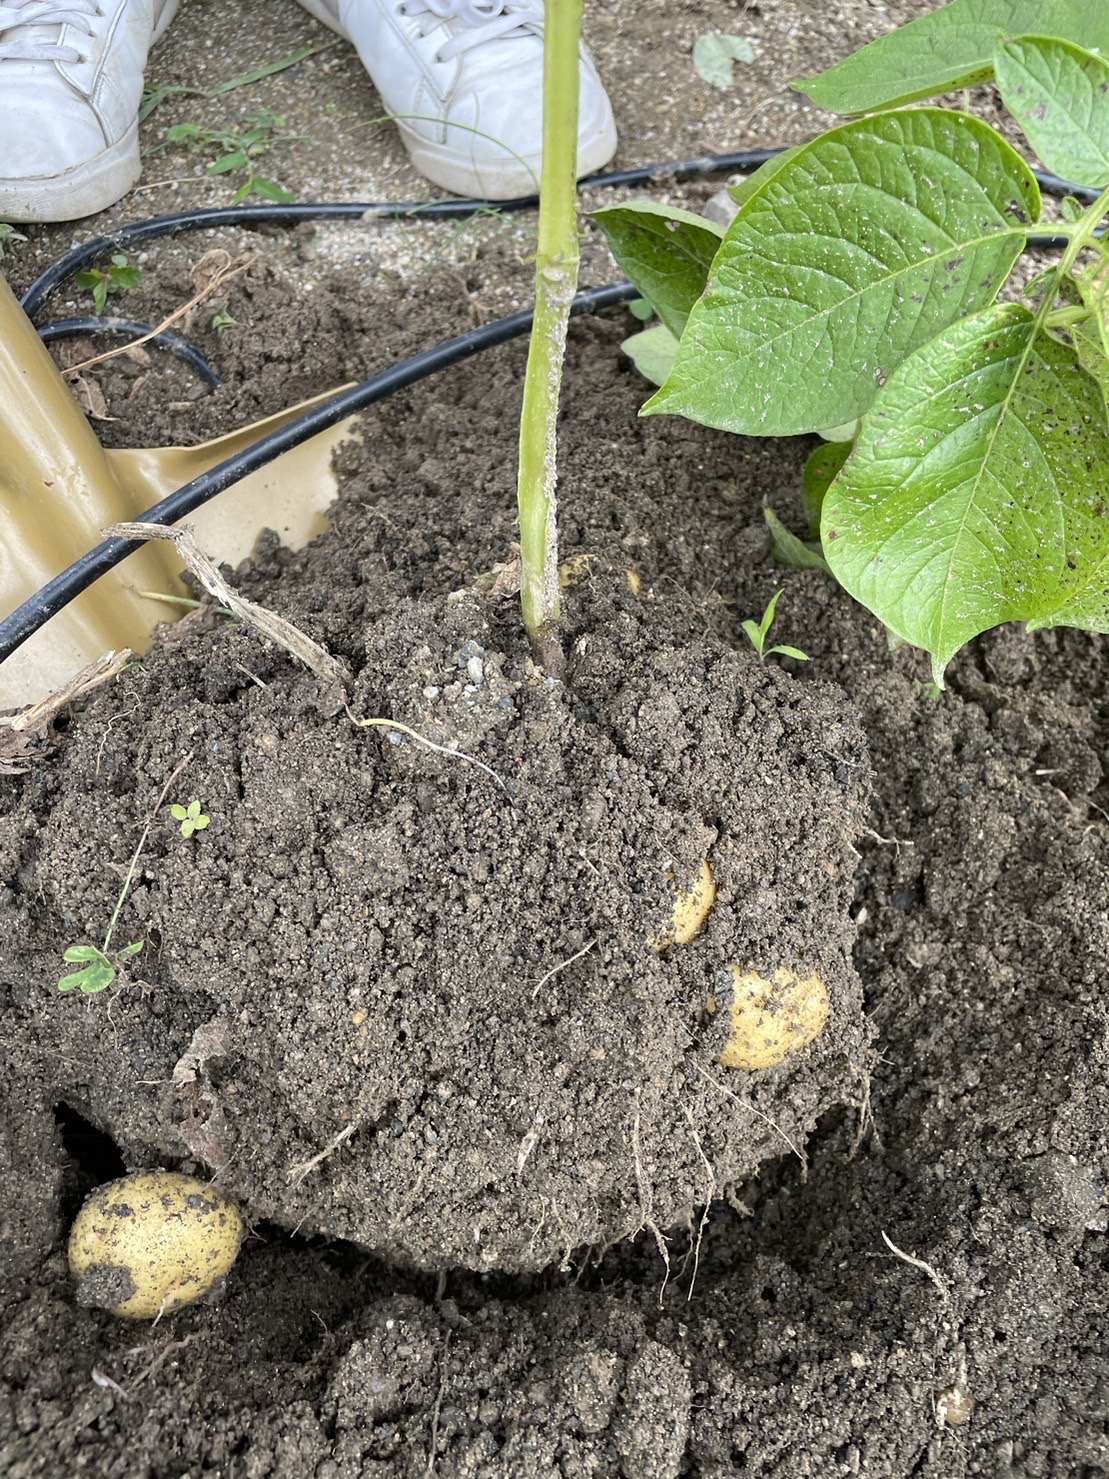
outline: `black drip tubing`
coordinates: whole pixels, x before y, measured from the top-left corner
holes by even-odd
[[[177,522],[233,484],[318,432],[437,371],[529,331],[533,316],[530,310],[504,318],[434,347],[340,394],[180,488],[142,515],[140,521],[166,525]],[[20,303],[31,318],[55,289],[91,262],[144,241],[186,230],[220,226],[291,225],[322,219],[456,218],[482,211],[512,211],[537,205],[536,195],[509,201],[450,200],[414,203],[351,203],[244,206],[184,212],[135,223],[93,240],[63,256],[30,285]],[[98,579],[142,545],[116,538],[103,542],[50,581],[0,623],[0,663],[49,620]],[[643,184],[660,178],[689,179],[729,171],[752,171],[783,151],[779,148],[746,151],[590,176],[579,182],[580,188]],[[633,284],[622,283],[577,295],[570,310],[573,315],[595,312],[639,296]],[[1072,195],[1086,203],[1097,199],[1098,192],[1035,170],[1040,185],[1051,194]],[[1069,239],[1046,234],[1028,237],[1028,246],[1057,248]]]
[[[222,207],[176,213],[127,225],[71,250],[42,273],[22,295],[21,304],[28,317],[33,319],[51,293],[89,264],[152,239],[184,231],[220,227],[277,225],[290,226],[325,219],[363,221],[421,218],[432,219],[455,219],[481,212],[511,212],[537,206],[539,197],[531,195],[505,201],[447,199],[428,202],[335,203]],[[579,189],[640,185],[661,179],[685,180],[723,173],[752,171],[784,151],[779,147],[723,154],[592,175],[579,181]],[[1033,171],[1044,190],[1054,195],[1072,195],[1087,204],[1099,196],[1096,190],[1072,184],[1044,171]],[[1067,239],[1050,235],[1029,237],[1029,246],[1058,247]]]
[[[374,403],[438,371],[529,331],[534,312],[526,310],[470,331],[396,365],[307,412],[178,489],[140,516],[141,521],[168,526],[187,516],[235,482],[273,461],[286,451]],[[41,627],[95,581],[141,547],[141,542],[111,537],[57,575],[0,623],[0,662],[7,658]],[[580,293],[570,306],[573,316],[591,313],[637,298],[638,290],[629,282]]]
[[[277,225],[290,226],[324,219],[366,221],[415,218],[456,219],[482,212],[512,212],[537,206],[539,196],[531,195],[505,201],[450,199],[427,202],[330,203],[279,205],[247,205],[182,212],[130,224],[76,247],[45,270],[22,295],[21,306],[32,320],[53,291],[92,262],[149,240],[187,230],[221,227]],[[682,180],[731,171],[753,171],[781,152],[780,147],[739,152],[588,176],[578,182],[579,189],[645,184],[664,177]]]
[[[133,341],[138,340],[167,350],[195,369],[211,388],[218,388],[223,382],[201,350],[184,337],[169,329],[157,331],[153,326],[134,320],[115,317],[85,317],[50,321],[36,329],[44,345],[58,340],[86,335],[105,334]]]

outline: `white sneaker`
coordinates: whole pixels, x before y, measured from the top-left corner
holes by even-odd
[[[536,192],[542,159],[543,0],[298,0],[312,15],[355,45],[387,111],[394,116],[415,167],[438,186],[464,196],[501,200]],[[593,61],[581,48],[578,175],[601,168],[615,153],[617,138],[611,107]]]
[[[141,172],[137,121],[148,51],[172,19],[181,0],[0,0],[0,220],[23,222],[69,221],[100,211],[118,200],[138,181]]]

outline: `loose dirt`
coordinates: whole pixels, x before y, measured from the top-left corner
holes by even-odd
[[[1105,952],[1108,681],[1101,638],[1003,629],[971,644],[937,695],[918,653],[891,650],[879,625],[820,575],[772,563],[762,505],[800,528],[799,474],[810,443],[748,441],[637,413],[646,389],[618,348],[632,321],[619,310],[572,326],[561,433],[563,556],[590,555],[565,595],[569,683],[555,688],[530,666],[512,605],[488,588],[513,558],[514,435],[524,348],[511,343],[390,399],[364,418],[362,440],[340,454],[341,491],[328,534],[299,554],[269,538],[233,579],[350,664],[354,714],[395,718],[497,772],[352,723],[310,676],[245,628],[190,616],[65,724],[55,758],[0,784],[0,978],[6,1114],[0,1129],[0,1473],[29,1476],[364,1476],[1099,1475],[1109,1472]],[[517,230],[491,225],[476,252],[373,271],[333,262],[335,231],[180,240],[154,248],[129,310],[150,318],[191,294],[189,268],[212,240],[261,259],[227,294],[238,331],[193,327],[227,382],[208,397],[174,361],[102,369],[111,445],[199,440],[445,338],[527,297]],[[631,160],[769,141],[716,134],[757,104],[749,76],[731,98],[710,97],[678,45],[713,26],[759,37],[768,112],[788,144],[819,126],[781,86],[921,8],[829,10],[820,27],[786,0],[760,8],[598,6],[593,25]],[[253,1228],[221,1302],[138,1327],[77,1306],[63,1260],[67,1225],[91,1185],[148,1163],[213,1172],[242,1198]],[[729,961],[819,969],[832,990],[832,1023],[810,1050],[764,1076],[720,1069]],[[152,801],[185,752],[179,799],[201,798],[211,826],[187,841],[166,814],[153,827],[117,936],[149,942],[118,990],[88,1003],[54,992],[66,945],[101,938]],[[699,940],[662,956],[647,945],[702,858],[712,858],[720,900]],[[340,50],[283,74],[273,105],[361,83]],[[759,666],[739,626],[783,587],[775,635],[811,658]],[[196,27],[231,24],[195,0],[172,33],[161,80],[188,78]],[[273,6],[278,51],[318,34],[293,6]],[[68,245],[70,229],[37,235],[13,278]],[[595,240],[585,252],[586,283],[615,276]],[[225,38],[229,68],[247,53],[241,28]],[[689,117],[710,119],[692,150]]]

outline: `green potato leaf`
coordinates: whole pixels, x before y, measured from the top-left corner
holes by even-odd
[[[1086,308],[1087,316],[1075,322],[1068,323],[1062,333],[1055,335],[1073,343],[1081,365],[1100,387],[1105,400],[1109,403],[1109,262],[1100,254],[1076,275],[1063,278],[1059,286],[1058,301],[1065,305]]]
[[[796,156],[804,146],[794,146],[784,150],[779,154],[765,162],[752,173],[737,184],[727,187],[727,193],[740,210],[753,195]]]
[[[1045,166],[1065,179],[1099,189],[1109,183],[1109,64],[1100,56],[1067,41],[1039,36],[1022,36],[999,45],[995,53],[995,73],[1004,101]]]
[[[1098,336],[1104,354],[1109,356],[1109,260],[1099,253],[1075,278],[1074,282],[1082,301],[1090,311],[1092,331]]]
[[[719,247],[704,294],[691,309],[673,372],[643,411],[680,414],[710,426],[745,434],[780,435],[813,431],[858,419],[904,357],[957,319],[992,303],[1040,213],[1039,188],[1027,165],[993,129],[969,116],[938,108],[884,114],[843,125],[800,149],[749,198]]]
[[[835,578],[900,637],[931,652],[937,684],[953,655],[972,637],[1005,621],[1026,620],[1032,628],[1062,624],[1109,632],[1109,430],[1103,398],[1069,346],[1035,330],[1035,317],[1019,304],[995,305],[954,325],[905,361],[879,394],[861,429],[854,452],[824,497],[822,521],[823,548]]]
[[[723,228],[707,219],[684,210],[647,201],[638,201],[591,213],[601,226],[615,259],[672,334],[680,338],[691,309],[704,290],[711,264],[721,243]]]
[[[802,491],[805,510],[813,538],[819,535],[823,502],[827,491],[845,463],[853,448],[853,442],[830,442],[816,449],[807,460],[802,475]]]
[[[1087,320],[1072,327],[1071,334],[1080,364],[1093,378],[1101,388],[1104,397],[1109,403],[1109,364],[1102,339],[1092,321]]]
[[[642,376],[656,386],[663,384],[673,367],[679,342],[664,324],[656,324],[626,338],[620,346],[629,356]]]
[[[763,513],[770,537],[772,557],[781,564],[801,569],[818,569],[827,573],[829,567],[821,552],[819,545],[806,542],[789,530],[769,506],[764,506]]]
[[[948,4],[880,38],[815,77],[795,81],[791,86],[807,95],[817,106],[839,114],[863,113],[928,98],[988,80],[992,74],[995,48],[1000,38],[1041,32],[1049,22],[1052,35],[1094,50],[1109,51],[1109,6],[1102,0],[976,0],[953,0]]]

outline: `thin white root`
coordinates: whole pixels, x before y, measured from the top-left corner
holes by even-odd
[[[659,1308],[663,1306],[665,1291],[671,1275],[671,1262],[665,1239],[652,1215],[653,1197],[642,1162],[640,1148],[640,1115],[638,1101],[632,1124],[632,1146],[637,1185],[639,1193],[643,1226],[651,1231],[665,1267],[665,1277],[659,1291]]]
[[[286,1174],[291,1185],[299,1185],[317,1167],[337,1150],[356,1133],[359,1128],[358,1122],[351,1122],[319,1153],[307,1161],[289,1168]]]
[[[932,1265],[916,1257],[906,1253],[895,1245],[883,1229],[880,1234],[887,1246],[894,1255],[906,1263],[926,1274],[938,1291],[945,1305],[950,1309],[951,1303],[951,1298],[949,1289],[945,1281]]]
[[[763,1122],[777,1133],[792,1153],[796,1155],[807,1173],[807,1159],[802,1150],[798,1148],[780,1126],[761,1111],[740,1098],[721,1084],[708,1073],[695,1061],[694,1066],[711,1085],[724,1096],[731,1099]]]
[[[699,1259],[704,1233],[708,1224],[710,1207],[715,1197],[718,1186],[713,1168],[706,1155],[696,1128],[692,1113],[687,1105],[682,1104],[689,1126],[692,1139],[706,1171],[708,1181],[702,1213],[697,1227],[693,1252],[693,1271],[687,1294],[687,1303],[692,1300],[699,1270]]]
[[[486,763],[466,752],[441,745],[428,739],[401,722],[384,718],[357,719],[348,707],[346,714],[357,727],[378,727],[400,732],[426,748],[449,757],[466,761],[474,765],[491,777],[508,799],[510,805],[514,807],[514,799],[508,787],[498,774]]]
[[[596,945],[596,940],[591,940],[583,948],[567,959],[557,964],[545,973],[537,983],[532,992],[533,1000],[537,997],[542,987],[555,976],[588,953]]]

